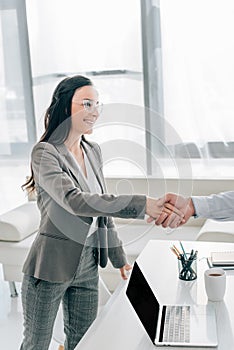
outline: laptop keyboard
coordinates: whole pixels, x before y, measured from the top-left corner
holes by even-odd
[[[164,342],[189,342],[190,340],[190,307],[188,306],[167,306],[166,309],[165,322],[164,326],[163,339]]]

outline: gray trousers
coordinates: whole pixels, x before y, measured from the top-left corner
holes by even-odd
[[[93,254],[93,248],[89,246],[85,246],[82,253],[80,263],[76,273],[74,277],[71,281],[63,283],[55,283],[49,282],[25,275],[22,284],[22,299],[24,318],[24,338],[20,350],[48,350],[51,341],[54,323],[61,299],[63,304],[64,324],[64,329],[66,337],[65,344],[65,350],[73,350],[96,317],[98,305],[98,267]]]

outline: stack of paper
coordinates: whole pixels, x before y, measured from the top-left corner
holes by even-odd
[[[222,251],[218,252],[211,252],[211,261],[214,267],[215,266],[225,265],[230,266],[230,265],[234,266],[234,251],[225,251],[221,252]]]
[[[234,251],[222,251],[218,252],[211,252],[211,257],[207,258],[207,261],[208,265],[210,268],[215,267],[219,267],[226,270],[234,270]]]

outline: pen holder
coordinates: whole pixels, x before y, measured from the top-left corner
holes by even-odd
[[[178,263],[179,277],[181,280],[190,281],[195,280],[197,277],[197,256],[191,255],[190,253],[186,253],[186,257],[185,254],[181,254],[179,258],[178,259]]]

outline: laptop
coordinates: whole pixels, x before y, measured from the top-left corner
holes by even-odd
[[[215,311],[212,305],[161,305],[156,296],[153,292],[142,272],[137,262],[135,262],[129,281],[126,292],[128,298],[152,342],[158,346],[174,346],[178,347],[182,346],[191,347],[217,347],[218,343],[217,338]]]

